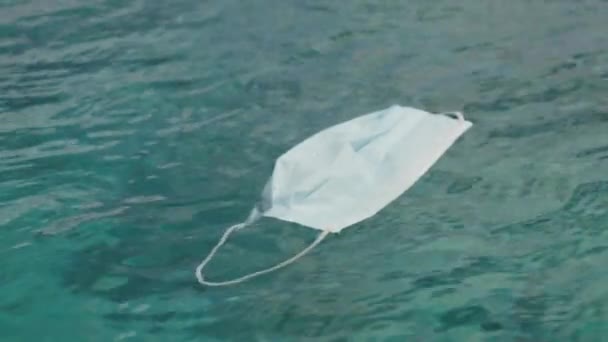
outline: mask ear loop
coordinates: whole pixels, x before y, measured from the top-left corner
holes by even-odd
[[[258,276],[269,273],[284,267],[296,261],[318,245],[329,233],[329,230],[322,231],[310,245],[294,256],[284,261],[269,268],[249,274],[233,280],[218,282],[212,282],[204,280],[203,271],[204,267],[205,267],[217,252],[217,251],[227,240],[230,235],[234,232],[252,224],[260,218],[259,212],[255,209],[254,210],[248,219],[244,222],[232,226],[227,229],[219,241],[209,254],[198,266],[195,273],[200,284],[208,286],[225,286],[237,284]]]
[[[465,120],[463,114],[460,112],[445,112],[440,114],[451,117],[456,119],[461,122],[464,122]]]

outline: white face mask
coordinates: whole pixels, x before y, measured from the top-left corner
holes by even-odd
[[[293,262],[312,249],[329,233],[336,233],[375,214],[410,188],[472,125],[459,113],[434,114],[408,107],[393,106],[384,110],[373,112],[323,130],[290,149],[276,160],[273,174],[265,186],[260,203],[245,222],[230,227],[205,260],[197,267],[196,275],[200,283],[209,286],[232,285],[275,270]],[[202,270],[231,233],[252,223],[263,216],[272,217],[322,231],[313,243],[295,256],[273,267],[226,282],[209,282],[204,280]]]

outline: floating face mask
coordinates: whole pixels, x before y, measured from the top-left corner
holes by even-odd
[[[406,191],[473,125],[465,120],[461,113],[434,114],[408,107],[393,106],[386,109],[370,113],[322,130],[290,149],[276,160],[274,170],[264,189],[259,203],[254,208],[246,221],[228,228],[218,243],[196,270],[197,279],[202,285],[213,286],[233,285],[263,274],[268,273],[292,263],[315,247],[330,233],[338,233],[342,230],[374,215]],[[313,243],[295,256],[270,268],[229,281],[219,282],[206,281],[202,273],[203,269],[231,233],[253,223],[261,217],[271,217],[322,231]]]

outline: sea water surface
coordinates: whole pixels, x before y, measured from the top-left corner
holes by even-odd
[[[443,0],[376,1],[98,0],[0,0],[0,342],[163,341],[516,341],[520,342],[601,341],[608,337],[608,12],[608,2],[600,0],[507,1]],[[475,124],[413,188],[374,217],[325,240],[315,251],[290,267],[237,286],[222,288],[199,287],[193,271],[227,227],[245,218],[271,172],[274,159],[310,134],[336,123],[398,103],[435,112],[460,110]],[[289,257],[315,239],[316,231],[266,218],[234,236],[209,267],[208,276],[219,281],[257,270]]]

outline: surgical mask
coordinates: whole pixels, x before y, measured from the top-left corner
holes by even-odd
[[[313,135],[287,151],[276,160],[273,172],[265,186],[259,202],[252,210],[247,220],[228,228],[218,243],[196,269],[196,277],[201,284],[209,286],[221,286],[237,284],[249,279],[271,272],[292,263],[314,248],[330,233],[337,233],[376,214],[400,196],[431,168],[434,163],[473,125],[458,112],[435,114],[413,108],[394,105],[386,109],[369,113],[325,129]],[[315,241],[293,257],[272,267],[230,281],[214,282],[205,280],[202,271],[231,233],[254,223],[262,217],[269,217],[297,224],[320,231]]]

